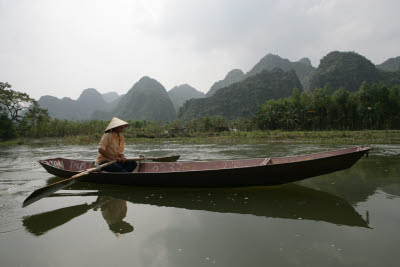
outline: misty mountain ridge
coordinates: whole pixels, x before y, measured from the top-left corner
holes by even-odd
[[[103,93],[102,95],[104,100],[108,103],[110,103],[114,101],[120,97],[120,95],[118,93],[114,92],[106,92],[108,93]]]
[[[393,58],[391,58],[382,63],[378,65],[376,65],[377,68],[381,70],[386,71],[393,72],[400,71],[400,56]]]
[[[197,98],[204,98],[205,94],[204,93],[199,91],[187,84],[183,84],[183,85],[176,86],[172,88],[172,89],[168,91],[168,94],[176,110],[177,110],[182,106],[184,102],[190,99]]]
[[[139,81],[135,83],[125,96],[120,101],[117,107],[112,112],[113,116],[116,116],[122,119],[131,120],[138,120],[161,121],[166,122],[175,119],[176,115],[176,112],[172,102],[166,90],[163,85],[154,79],[144,75]]]
[[[303,87],[307,87],[307,83],[308,75],[315,70],[311,63],[310,59],[306,58],[303,58],[296,62],[291,62],[290,60],[282,58],[280,56],[269,53],[264,57],[247,73],[246,72],[246,77],[256,74],[264,70],[272,70],[275,68],[279,68],[285,71],[294,70],[303,86]]]
[[[38,101],[39,105],[43,108],[48,110],[49,115],[53,118],[73,120],[87,120],[91,119],[92,114],[95,110],[103,108],[107,106],[105,101],[102,96],[97,90],[92,88],[88,88],[83,91],[77,100],[73,100],[67,97],[60,99],[53,96],[42,96]]]
[[[289,86],[293,85],[304,90],[312,90],[323,87],[328,83],[333,91],[343,86],[349,91],[358,90],[364,80],[370,83],[383,81],[387,86],[400,85],[400,70],[397,71],[400,57],[392,58],[379,65],[375,65],[368,59],[354,52],[348,52],[332,51],[322,58],[318,68],[314,68],[308,58],[303,58],[296,62],[292,62],[273,54],[269,54],[262,58],[246,75],[239,68],[228,72],[224,80],[216,81],[207,94],[211,100],[205,100],[204,94],[187,84],[176,86],[168,92],[159,82],[147,76],[143,77],[123,96],[113,92],[101,94],[95,89],[91,88],[85,89],[77,100],[66,97],[61,99],[51,96],[43,96],[38,101],[41,107],[48,109],[49,115],[53,118],[76,120],[103,119],[107,120],[119,115],[122,119],[137,120],[167,121],[176,118],[175,109],[183,105],[179,117],[184,119],[206,114],[213,115],[221,115],[230,118],[252,114],[259,103],[271,99],[287,96]],[[248,101],[241,102],[238,98],[239,95]],[[293,73],[301,84],[294,82]],[[252,96],[258,95],[257,102]],[[263,73],[264,78],[256,75]],[[255,77],[257,81],[248,78]],[[275,89],[270,87],[275,85]],[[265,93],[260,93],[263,89]]]
[[[342,86],[347,90],[351,92],[357,91],[363,82],[373,83],[382,82],[389,86],[400,85],[400,71],[392,72],[383,71],[378,68],[369,60],[363,56],[353,52],[348,52],[332,51],[322,58],[318,67],[315,71],[310,74],[308,89],[313,90],[316,88],[321,88],[328,84],[334,90],[336,90]]]
[[[209,97],[213,95],[218,89],[226,87],[234,83],[239,82],[243,80],[245,76],[242,70],[238,69],[234,69],[229,72],[228,73],[223,80],[218,81],[214,83],[206,94],[206,97]]]
[[[240,82],[234,83],[227,87],[222,88],[216,91],[214,95],[201,99],[192,99],[186,102],[180,110],[178,116],[180,119],[187,120],[197,117],[208,115],[212,116],[217,115],[230,119],[242,117],[250,117],[254,115],[257,110],[258,106],[271,99],[277,99],[290,96],[294,88],[298,88],[302,92],[302,86],[294,70],[284,71],[278,67],[270,71],[264,70],[247,78]]]

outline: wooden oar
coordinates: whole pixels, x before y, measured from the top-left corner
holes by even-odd
[[[140,159],[142,160],[152,160],[154,162],[176,162],[180,157],[180,155],[175,155],[171,156],[161,157],[155,157],[148,158],[146,157]],[[136,161],[141,160],[139,159],[133,159]]]
[[[105,167],[110,165],[116,162],[116,160],[102,164],[96,168],[90,168],[85,171],[75,175],[70,178],[63,180],[58,182],[36,190],[27,197],[23,203],[22,207],[25,207],[61,189],[73,184],[78,178],[91,173],[97,170],[98,171]],[[164,162],[171,162],[176,161],[180,158],[179,154],[178,156],[160,157],[147,157],[149,158],[144,157],[129,159],[126,160],[128,161],[151,160],[155,161]]]
[[[97,170],[99,170],[116,162],[116,160],[102,164],[96,168],[92,168],[88,169],[85,171],[75,175],[70,178],[60,181],[42,188],[36,190],[27,197],[23,203],[22,207],[25,207],[41,199],[42,198],[47,196],[63,188],[73,184],[76,180],[76,179],[80,177],[91,173]]]

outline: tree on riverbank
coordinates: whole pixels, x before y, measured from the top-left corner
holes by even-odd
[[[41,109],[35,99],[31,98],[28,94],[16,91],[11,89],[11,84],[0,82],[0,138],[5,139],[24,135],[23,133],[32,128],[38,129],[50,120],[47,110]]]

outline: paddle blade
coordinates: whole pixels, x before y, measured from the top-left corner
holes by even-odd
[[[36,190],[32,193],[32,194],[27,197],[23,203],[22,207],[25,207],[45,197],[50,195],[55,192],[59,190],[75,183],[76,179],[69,179],[62,181]]]
[[[87,212],[93,205],[83,204],[67,207],[62,208],[55,210],[33,215],[29,216],[23,218],[23,224],[25,229],[36,236],[40,236],[51,230],[60,226],[81,215]]]
[[[152,159],[153,162],[176,162],[180,157],[180,155],[176,155],[172,156],[166,157],[161,157]]]

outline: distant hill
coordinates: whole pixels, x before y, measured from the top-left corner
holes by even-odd
[[[377,68],[371,61],[360,55],[354,52],[343,52],[335,51],[328,54],[322,58],[317,70],[311,73],[309,80],[309,89],[312,90],[316,88],[321,88],[328,84],[335,90],[342,86],[349,91],[353,92],[358,90],[363,82],[365,81],[369,83],[383,82],[388,86],[400,85],[400,71],[394,72],[383,71]]]
[[[101,94],[97,90],[92,88],[88,88],[83,91],[80,96],[77,100],[73,100],[70,98],[65,97],[61,99],[59,99],[53,96],[42,96],[38,101],[39,105],[43,108],[48,110],[49,115],[53,118],[73,120],[87,120],[91,119],[93,112],[98,109],[107,109],[107,105]]]
[[[258,105],[263,103],[267,100],[289,96],[294,87],[306,90],[312,90],[323,87],[328,83],[334,91],[342,86],[353,92],[359,89],[364,81],[371,83],[382,82],[389,87],[400,85],[400,57],[392,58],[376,66],[365,57],[354,52],[347,52],[333,51],[322,58],[318,68],[314,68],[308,58],[303,58],[296,62],[292,62],[276,55],[269,54],[264,57],[245,75],[240,69],[231,70],[223,80],[216,82],[210,89],[205,98],[203,93],[186,84],[174,87],[169,92],[157,81],[148,77],[144,77],[134,84],[127,94],[119,95],[115,92],[101,94],[95,89],[91,88],[85,89],[77,100],[65,97],[61,99],[51,96],[42,96],[38,102],[41,107],[47,109],[52,118],[75,120],[101,119],[108,120],[115,116],[130,120],[170,121],[176,118],[176,110],[180,105],[179,118],[188,119],[198,116],[211,115],[221,115],[227,118],[245,117],[252,116],[256,110]]]
[[[275,69],[271,71],[265,70],[251,76],[240,82],[235,83],[227,87],[219,89],[215,94],[208,98],[187,100],[179,112],[179,118],[186,120],[196,117],[208,115],[220,115],[229,119],[240,117],[249,117],[255,114],[259,105],[270,99],[277,99],[290,96],[294,88],[298,88],[302,92],[302,86],[296,74],[293,70],[286,72],[280,69]]]
[[[391,87],[396,86],[400,86],[400,70],[395,72],[393,71],[386,71],[378,70],[379,76],[379,81],[383,82],[386,86]]]
[[[205,94],[199,91],[187,84],[183,84],[183,85],[176,86],[172,88],[172,89],[168,91],[168,94],[176,110],[178,110],[183,104],[186,101],[193,98],[204,98]]]
[[[62,99],[60,99],[56,97],[48,95],[46,95],[39,98],[38,103],[40,107],[48,110],[48,115],[52,118],[75,120],[80,115],[75,112],[74,107],[74,100],[71,99],[66,97]]]
[[[102,95],[95,89],[91,88],[84,90],[76,101],[75,104],[75,108],[78,113],[81,114],[81,117],[83,120],[90,119],[92,114],[95,110],[107,109],[107,104],[104,99]],[[80,120],[79,118],[76,119]]]
[[[292,62],[287,59],[281,58],[279,55],[268,54],[260,60],[247,74],[246,72],[246,77],[256,74],[264,70],[272,70],[275,68],[279,68],[285,71],[294,70],[303,86],[304,87],[307,85],[308,81],[307,81],[309,74],[316,69],[311,65],[311,61],[307,58],[303,58],[296,62]]]
[[[111,112],[113,116],[116,116],[122,119],[129,120],[138,120],[163,121],[163,122],[172,120],[176,118],[176,112],[172,102],[164,86],[154,79],[145,76],[138,81],[119,102],[116,108]]]
[[[239,69],[235,69],[231,71],[225,76],[224,80],[221,80],[214,83],[210,89],[206,94],[206,97],[209,97],[213,95],[218,89],[226,87],[232,84],[243,80],[245,76],[243,72]]]
[[[377,68],[384,71],[394,72],[396,71],[400,71],[400,55],[399,57],[393,58],[391,58],[382,63],[383,64],[376,65]]]
[[[120,97],[118,94],[119,93],[113,92],[110,92],[102,94],[103,98],[106,102],[110,103],[114,101]]]

